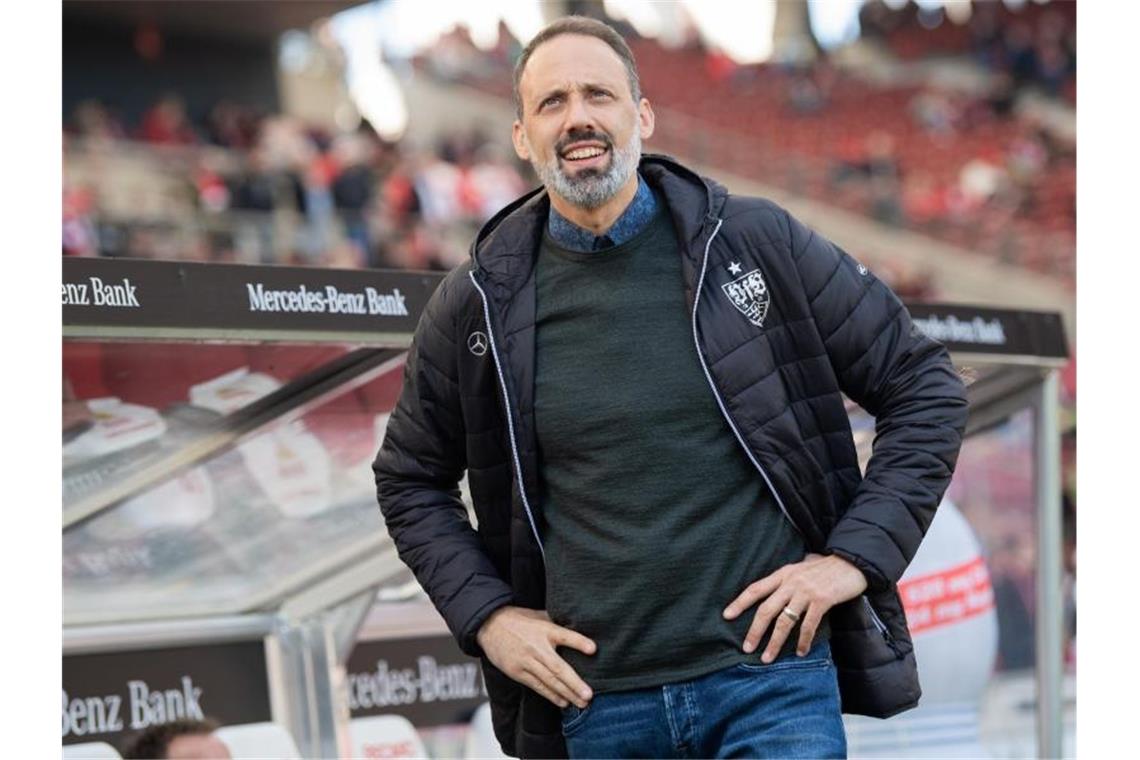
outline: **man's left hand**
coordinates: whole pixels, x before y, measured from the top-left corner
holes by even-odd
[[[743,650],[747,653],[754,651],[766,630],[775,621],[771,637],[761,658],[764,663],[773,662],[796,623],[792,616],[783,612],[786,608],[798,616],[801,625],[796,653],[801,657],[807,653],[823,616],[831,607],[860,595],[867,587],[867,580],[861,571],[845,559],[834,555],[826,556],[808,553],[803,561],[787,565],[748,586],[723,612],[725,619],[732,620],[761,599],[766,599],[758,608],[744,641]]]

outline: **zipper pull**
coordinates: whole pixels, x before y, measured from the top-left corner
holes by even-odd
[[[889,630],[885,623],[881,620],[868,599],[864,594],[860,596],[870,616],[873,623],[898,659],[902,659],[905,655]]]

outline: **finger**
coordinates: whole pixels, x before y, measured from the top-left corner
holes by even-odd
[[[797,613],[802,620],[803,611],[808,607],[807,601],[796,597],[783,606],[776,616],[772,634],[761,659],[765,663],[770,663],[777,657],[789,635],[799,622],[784,612],[785,608]]]
[[[592,698],[592,691],[571,666],[553,651],[540,657],[540,661],[566,689],[565,696],[579,707],[584,708],[586,703]]]
[[[733,620],[755,603],[771,594],[780,584],[779,577],[774,573],[751,584],[723,610],[724,619]]]
[[[565,627],[554,625],[554,630],[551,639],[552,645],[556,645],[567,646],[588,655],[594,654],[596,650],[596,645],[594,641],[583,635],[577,632]]]
[[[518,677],[519,682],[530,688],[554,704],[561,708],[565,708],[568,704],[567,700],[557,694],[552,690],[541,680],[529,671],[523,671]]]
[[[807,654],[826,609],[823,603],[816,602],[810,605],[803,615],[797,645],[797,655],[802,657]]]
[[[743,646],[743,652],[750,653],[754,651],[775,617],[783,607],[787,604],[791,597],[789,592],[785,590],[778,590],[770,595],[758,608],[751,624],[747,632]]]
[[[582,708],[588,703],[588,699],[583,697],[581,693],[564,680],[555,669],[542,660],[537,660],[530,669],[531,673],[538,677],[546,686],[568,702]],[[556,655],[552,655],[555,659],[559,659]]]

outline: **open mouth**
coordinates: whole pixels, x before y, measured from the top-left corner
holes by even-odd
[[[576,166],[585,166],[597,164],[602,162],[604,158],[609,152],[609,148],[603,145],[593,144],[572,146],[571,148],[560,153],[560,158],[569,164]]]

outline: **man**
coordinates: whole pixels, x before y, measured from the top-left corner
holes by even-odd
[[[516,62],[514,149],[534,166],[544,186],[504,208],[477,236],[470,261],[447,276],[426,307],[407,360],[402,391],[374,465],[381,509],[395,544],[467,653],[482,657],[495,729],[505,752],[522,756],[843,756],[846,749],[840,710],[884,717],[916,705],[919,691],[911,644],[895,584],[914,554],[952,474],[965,422],[965,395],[944,348],[915,329],[899,300],[864,267],[767,200],[739,197],[664,156],[641,156],[640,143],[654,132],[654,113],[640,91],[633,57],[621,37],[599,21],[567,16],[538,33]],[[860,474],[841,391],[877,416],[878,437],[865,477]],[[470,526],[456,485],[466,469],[479,529]]]
[[[152,760],[159,758],[170,760],[230,760],[231,756],[225,744],[213,733],[219,726],[212,720],[180,719],[166,723],[151,726],[132,739],[122,755],[129,760],[133,758]]]

